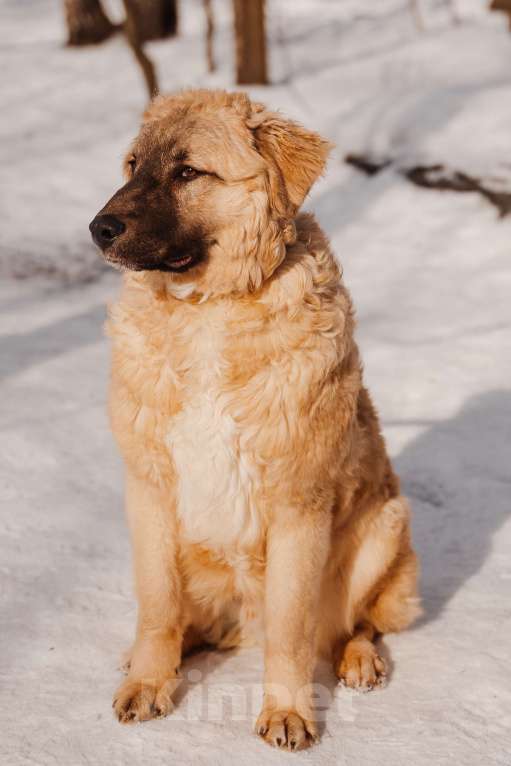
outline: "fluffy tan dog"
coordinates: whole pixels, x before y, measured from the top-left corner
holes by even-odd
[[[263,638],[265,658],[265,697],[256,728],[260,736],[275,746],[299,750],[317,738],[310,686],[317,656],[329,657],[339,678],[350,687],[368,689],[382,682],[386,668],[374,645],[376,634],[404,629],[420,613],[416,587],[417,562],[410,543],[409,510],[387,456],[374,409],[363,383],[359,353],[353,338],[353,308],[329,244],[313,217],[298,211],[311,186],[324,169],[329,146],[323,139],[238,93],[191,91],[153,101],[126,162],[127,181],[90,225],[93,236],[108,261],[125,269],[122,297],[110,312],[109,332],[114,346],[110,408],[113,429],[127,466],[126,503],[133,544],[139,616],[128,676],[115,695],[114,706],[120,722],[141,721],[170,712],[182,654],[200,643],[228,647]]]

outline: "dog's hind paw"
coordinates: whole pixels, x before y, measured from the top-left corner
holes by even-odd
[[[386,666],[384,661],[377,653],[373,644],[368,641],[350,642],[346,648],[337,673],[341,685],[362,692],[367,692],[378,687],[384,687],[386,683]]]

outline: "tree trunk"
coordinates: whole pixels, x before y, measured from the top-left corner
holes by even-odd
[[[138,19],[138,25],[140,40],[142,42],[169,37],[177,34],[178,24],[178,15],[177,0],[133,0]]]
[[[511,0],[493,0],[490,6],[490,10],[495,11],[499,11],[505,13],[508,17],[510,29],[511,31]]]
[[[234,0],[234,12],[236,48],[237,84],[267,84],[266,38],[265,29],[265,0]]]
[[[68,32],[67,45],[76,46],[100,43],[111,36],[118,29],[112,23],[104,11],[99,0],[64,0],[65,14]]]

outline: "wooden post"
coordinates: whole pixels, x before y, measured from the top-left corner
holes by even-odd
[[[235,27],[237,84],[268,84],[266,51],[265,14],[265,0],[234,0],[234,17]]]

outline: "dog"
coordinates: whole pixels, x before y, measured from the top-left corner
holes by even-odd
[[[317,740],[312,681],[317,658],[328,658],[342,684],[365,691],[385,682],[385,665],[374,642],[380,634],[404,629],[421,613],[417,591],[417,559],[411,545],[409,508],[387,455],[374,407],[363,382],[351,300],[327,239],[311,214],[298,212],[312,185],[323,172],[331,146],[318,135],[251,100],[244,93],[193,90],[155,99],[146,111],[140,131],[124,162],[126,180],[89,226],[107,262],[123,271],[122,295],[109,311],[108,330],[113,348],[109,410],[113,431],[126,465],[126,508],[133,546],[138,622],[125,680],[114,697],[114,710],[120,722],[142,721],[171,712],[182,657],[197,646],[212,645],[223,649],[260,642],[264,645],[264,696],[255,732],[272,746],[298,751]]]

